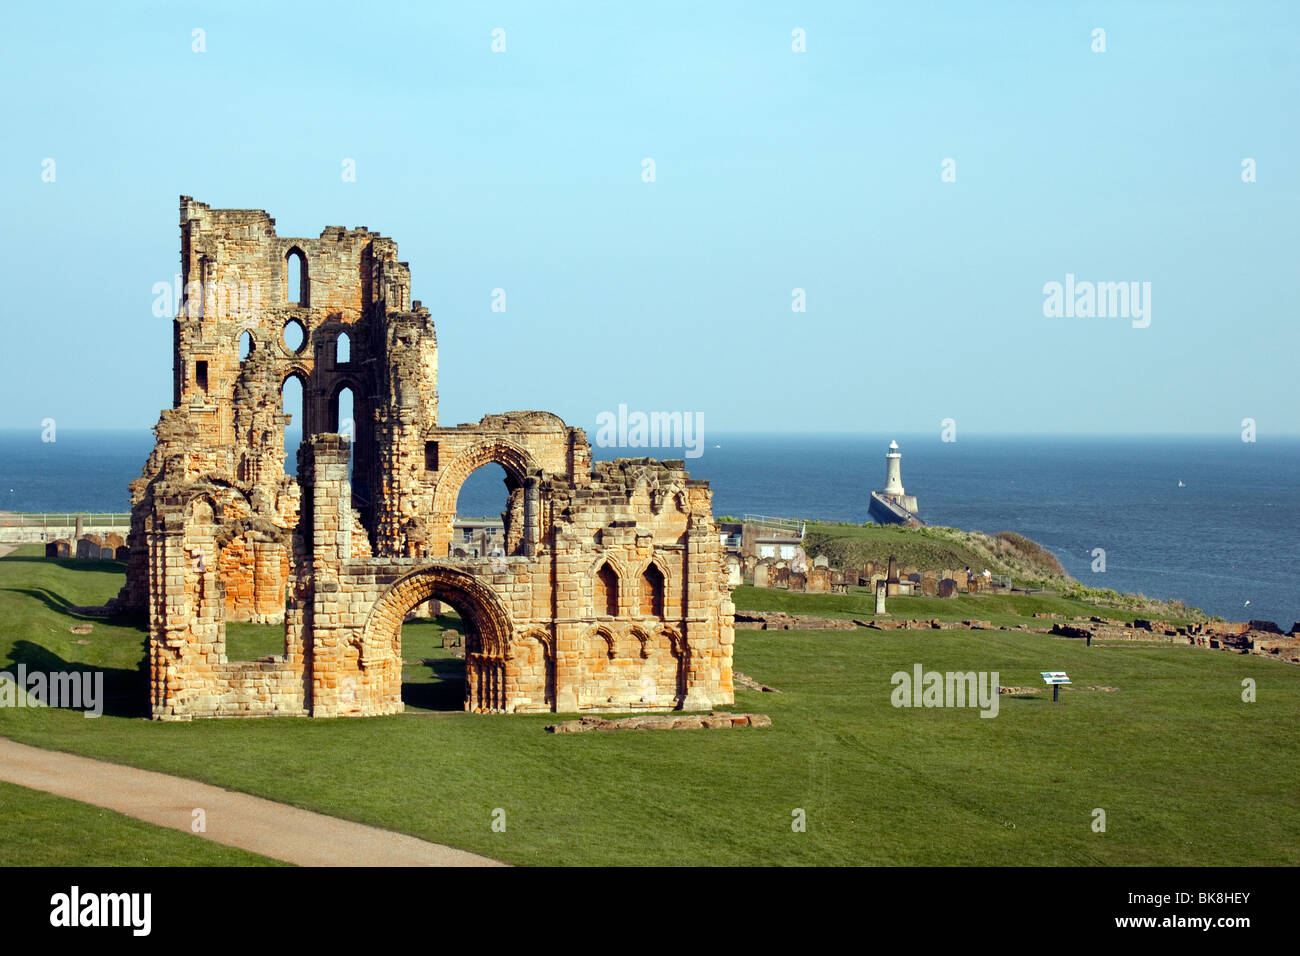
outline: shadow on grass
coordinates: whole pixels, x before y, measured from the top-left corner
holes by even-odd
[[[431,711],[464,711],[466,690],[464,661],[452,658],[426,660],[434,679],[431,683],[404,682],[402,686],[402,701],[406,707]]]
[[[46,588],[2,588],[0,592],[18,594],[37,600],[53,611],[79,621],[103,622],[110,625],[142,629],[146,629],[146,617],[144,612],[133,612],[108,615],[78,613],[79,607],[61,595]]]
[[[34,555],[26,555],[10,554],[0,559],[6,562],[26,562],[52,564],[62,569],[76,571],[93,571],[116,572],[125,574],[127,565],[123,562],[112,560],[61,558],[57,559]]]
[[[144,670],[143,640],[141,664],[134,670],[95,667],[81,663],[68,661],[44,647],[27,640],[15,641],[10,651],[10,661],[3,669],[16,678],[18,665],[24,665],[27,674],[41,673],[47,676],[56,673],[76,674],[103,673],[103,691],[102,714],[110,716],[140,718],[149,716],[148,696],[149,690],[148,677]]]

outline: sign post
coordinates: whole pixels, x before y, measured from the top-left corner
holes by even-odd
[[[1072,683],[1065,672],[1040,672],[1041,676],[1045,683],[1053,687],[1053,702],[1058,702],[1059,689],[1060,685]]]

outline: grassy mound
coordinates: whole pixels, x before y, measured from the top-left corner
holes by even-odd
[[[970,569],[977,573],[988,570],[994,573],[1010,574],[1017,583],[1041,586],[1070,580],[1057,560],[1047,549],[1014,532],[1002,532],[995,536],[944,527],[909,528],[899,525],[856,524],[815,522],[808,524],[803,547],[810,557],[825,553],[834,567],[861,566],[869,560],[883,566],[893,554],[902,564],[927,569]]]

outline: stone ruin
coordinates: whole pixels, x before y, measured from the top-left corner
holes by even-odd
[[[438,423],[437,343],[430,311],[411,299],[411,277],[394,241],[363,228],[327,227],[317,239],[279,237],[264,210],[217,210],[183,195],[179,201],[183,295],[174,322],[174,400],[155,426],[156,445],[132,491],[127,583],[116,604],[148,611],[151,706],[155,719],[267,715],[360,716],[402,712],[402,623],[412,609],[441,600],[463,618],[467,710],[475,712],[705,711],[733,703],[732,658],[734,611],[707,482],[689,478],[682,460],[623,459],[593,463],[585,432],[544,411],[511,412],[448,428]],[[507,473],[504,554],[451,558],[458,491],[472,472],[493,462]],[[226,621],[284,624],[284,653],[258,662],[229,661],[226,652]],[[286,473],[282,387],[293,376],[303,385],[303,423],[295,478]],[[340,420],[340,394],[353,395],[353,426]],[[285,334],[295,325],[303,340],[295,348]],[[290,272],[298,281],[297,301],[290,301]]]

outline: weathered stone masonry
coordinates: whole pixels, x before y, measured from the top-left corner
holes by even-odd
[[[401,712],[401,623],[414,608],[434,598],[453,606],[465,620],[467,710],[478,712],[703,710],[732,703],[733,613],[707,482],[689,479],[682,461],[631,459],[594,463],[584,432],[543,411],[512,412],[453,427],[438,426],[437,343],[429,311],[410,299],[410,274],[393,241],[364,229],[326,228],[316,240],[277,237],[271,217],[261,210],[220,210],[180,197],[183,298],[174,327],[174,400],[154,430],[158,442],[132,492],[133,512],[127,582],[119,603],[148,609],[152,713],[156,719],[263,715],[358,716]],[[450,557],[457,496],[468,475],[489,462],[506,471],[505,554],[469,559]],[[238,620],[285,624],[285,652],[270,662],[229,662],[224,624]],[[293,375],[303,383],[304,439],[298,453],[298,480],[285,473],[282,386]],[[340,434],[339,395],[351,389],[355,424],[352,440]],[[300,325],[303,345],[291,349],[284,333]],[[299,281],[298,301],[289,301],[291,276]],[[248,335],[252,349],[240,360],[240,338]]]

